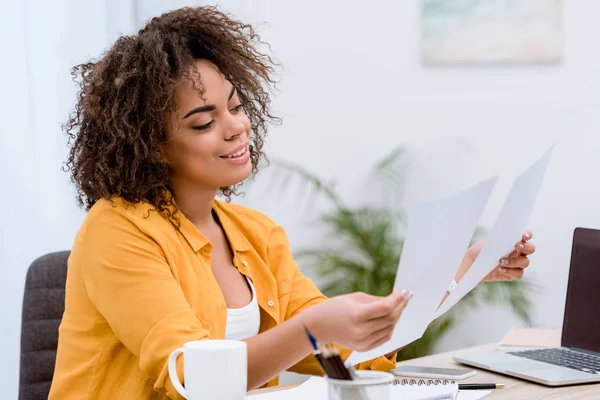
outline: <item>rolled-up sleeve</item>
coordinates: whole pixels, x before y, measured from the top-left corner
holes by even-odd
[[[128,350],[138,358],[141,370],[152,380],[154,389],[174,399],[181,399],[170,382],[167,365],[168,357],[172,351],[190,341],[212,338],[189,304],[161,248],[154,239],[142,232],[136,225],[121,214],[108,211],[101,218],[97,218],[86,227],[84,244],[81,256],[84,282],[90,299],[118,338]],[[182,358],[178,362],[178,376],[183,379]]]
[[[327,300],[327,298],[316,286],[311,280],[303,275],[293,257],[287,237],[284,230],[278,226],[273,231],[270,237],[268,250],[269,262],[278,267],[275,268],[284,268],[289,273],[285,274],[293,277],[289,283],[290,287],[290,295],[286,313],[286,320],[291,318],[310,307]],[[396,355],[395,353],[388,358],[384,356],[371,360],[360,363],[356,367],[363,370],[375,370],[388,371],[396,367]],[[305,374],[321,375],[323,372],[314,356],[310,355],[289,369],[289,371]],[[341,355],[344,360],[351,354],[352,350],[337,346],[340,350]]]

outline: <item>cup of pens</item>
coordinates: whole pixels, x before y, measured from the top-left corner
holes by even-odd
[[[351,380],[340,380],[327,378],[328,386],[328,400],[390,400],[391,394],[391,384],[394,379],[393,375],[389,373],[378,371],[354,371],[354,378]]]
[[[356,371],[352,366],[346,367],[342,361],[338,348],[332,345],[320,345],[310,331],[305,327],[306,332],[309,339],[314,348],[314,355],[318,361],[326,376],[328,384],[328,400],[390,400],[391,383],[394,379],[394,375],[388,373],[376,371]]]

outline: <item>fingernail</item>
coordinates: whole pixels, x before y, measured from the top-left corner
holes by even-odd
[[[504,273],[508,270],[507,269],[502,267],[500,267],[498,268],[499,272]]]
[[[504,265],[508,265],[509,264],[509,260],[507,258],[503,258],[500,260],[500,264]]]
[[[400,294],[401,294],[401,297],[404,297],[407,291],[406,289],[403,289]]]
[[[519,243],[517,246],[517,250],[522,251],[523,251],[525,246],[523,245],[525,244]]]
[[[412,299],[413,295],[414,295],[413,292],[409,292],[409,299]]]
[[[525,235],[524,235],[527,240],[530,239],[530,235],[531,236],[529,233],[525,233]]]

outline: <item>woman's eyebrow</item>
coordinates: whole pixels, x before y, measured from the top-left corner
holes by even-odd
[[[183,118],[184,119],[185,119],[192,115],[196,113],[204,112],[213,111],[217,108],[216,107],[215,105],[209,104],[211,105],[206,105],[195,108],[189,111]],[[228,101],[232,98],[236,91],[236,90],[235,86],[232,86],[228,99]]]
[[[206,105],[195,108],[189,111],[183,118],[184,119],[185,119],[192,115],[196,113],[204,112],[213,111],[216,109],[216,106],[211,104],[210,105]]]

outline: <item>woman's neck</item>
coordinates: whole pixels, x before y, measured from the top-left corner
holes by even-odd
[[[178,208],[191,222],[199,228],[211,226],[215,222],[212,213],[213,204],[217,191],[213,189],[201,188],[194,186],[181,183],[173,183],[174,198]]]

